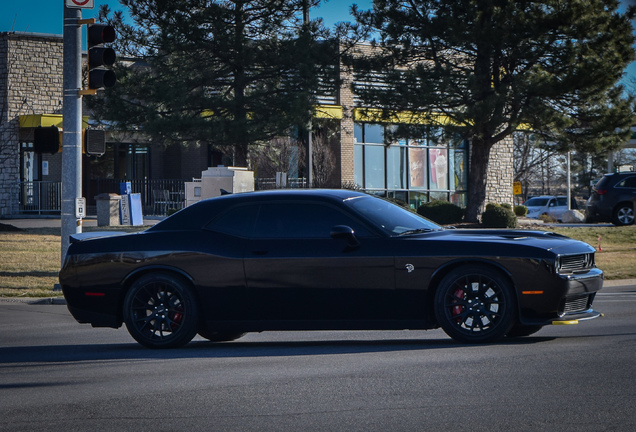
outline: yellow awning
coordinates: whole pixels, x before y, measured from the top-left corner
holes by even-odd
[[[335,119],[339,120],[343,118],[343,110],[341,106],[335,105],[319,105],[315,107],[314,117],[316,118]]]
[[[19,115],[19,126],[22,128],[33,128],[41,126],[46,127],[55,126],[62,130],[63,116],[60,114],[30,114],[28,115]],[[82,128],[87,128],[88,124],[89,116],[82,116]]]
[[[441,114],[435,114],[418,112],[406,110],[393,112],[389,113],[388,117],[384,115],[383,111],[381,109],[371,108],[354,108],[354,120],[356,121],[382,123],[407,124],[448,124],[453,122],[448,116]]]

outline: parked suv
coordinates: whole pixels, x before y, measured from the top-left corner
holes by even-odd
[[[636,199],[636,172],[623,172],[619,173],[607,174],[593,187],[593,191],[591,196],[586,203],[586,220],[591,222],[594,221],[609,221],[620,226],[634,224],[634,199]]]

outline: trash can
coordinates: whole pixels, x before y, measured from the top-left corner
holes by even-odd
[[[97,226],[116,226],[120,225],[120,202],[122,198],[120,195],[109,193],[103,193],[95,196],[97,216]]]

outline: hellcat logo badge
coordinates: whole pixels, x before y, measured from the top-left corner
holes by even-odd
[[[408,273],[410,273],[414,271],[414,266],[411,264],[406,264],[405,267]]]

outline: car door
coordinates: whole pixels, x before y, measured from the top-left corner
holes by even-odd
[[[347,212],[329,203],[304,201],[261,203],[252,236],[247,244],[244,261],[248,293],[251,307],[249,314],[253,319],[276,320],[360,320],[388,318],[387,312],[393,299],[394,287],[394,258],[386,236],[381,235]],[[332,227],[344,225],[353,228],[358,243],[354,244],[342,238],[331,238]]]

